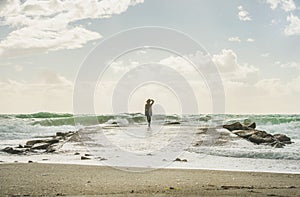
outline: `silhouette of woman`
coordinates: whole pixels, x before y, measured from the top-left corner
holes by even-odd
[[[154,101],[153,99],[149,99],[146,101],[145,108],[145,115],[147,118],[148,126],[150,127],[151,122],[152,110],[152,106],[154,102]]]

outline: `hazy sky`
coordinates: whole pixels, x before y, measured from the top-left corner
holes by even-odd
[[[218,0],[67,0],[0,0],[0,113],[28,113],[42,111],[65,112],[73,112],[73,92],[76,79],[82,63],[94,47],[110,36],[130,28],[146,26],[158,26],[170,28],[185,33],[203,46],[220,73],[225,94],[225,113],[300,113],[300,0],[234,0],[230,1]],[[197,100],[199,113],[213,113],[211,90],[203,77],[197,76],[191,65],[182,58],[171,53],[163,51],[149,49],[147,50],[138,50],[115,59],[99,80],[95,93],[95,101],[94,105],[96,113],[113,113],[113,92],[118,82],[125,79],[140,68],[163,72],[164,70],[156,70],[155,64],[164,65],[177,72],[190,84]],[[178,93],[166,85],[154,82],[137,85],[126,100],[129,112],[142,112],[145,99],[149,97],[156,99],[156,112],[165,113],[181,113],[183,105],[178,97]],[[180,54],[187,58],[198,58],[196,54]]]

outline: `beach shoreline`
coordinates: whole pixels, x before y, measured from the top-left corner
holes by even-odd
[[[166,195],[179,196],[185,195],[200,196],[269,196],[296,196],[300,195],[300,174],[273,173],[259,172],[244,172],[212,170],[188,169],[166,169],[148,170],[136,172],[131,168],[122,170],[111,167],[68,164],[15,163],[11,164],[0,164],[0,196],[11,196],[15,195],[24,196],[66,196],[79,195],[83,196],[96,195],[114,195],[118,196],[131,195],[155,195],[162,196]]]

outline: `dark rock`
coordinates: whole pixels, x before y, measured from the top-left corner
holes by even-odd
[[[183,159],[177,158],[173,161],[187,162],[187,159]]]
[[[75,153],[73,154],[75,155],[79,155],[81,154],[77,152]]]
[[[267,143],[271,143],[275,141],[277,141],[272,137],[266,137],[264,139],[266,144]]]
[[[256,123],[254,122],[249,125],[247,125],[248,128],[255,129],[256,127]]]
[[[27,147],[28,146],[32,146],[37,143],[41,143],[45,141],[43,140],[40,139],[36,140],[31,140],[26,142]]]
[[[90,158],[83,156],[81,156],[81,160],[90,160]]]
[[[274,134],[274,138],[276,139],[280,142],[286,143],[285,142],[291,143],[291,139],[287,136],[283,134]]]
[[[281,142],[275,141],[275,142],[271,144],[274,148],[282,148],[286,145],[285,144]]]
[[[70,132],[66,134],[66,137],[70,137],[75,134],[74,133],[74,132]]]
[[[242,124],[238,122],[235,122],[235,123],[227,125],[223,125],[223,128],[230,130],[228,131],[240,130],[244,130],[244,128]]]
[[[34,144],[31,148],[32,149],[38,149],[38,150],[42,149],[46,149],[52,144],[46,143],[36,143],[38,144]]]
[[[50,153],[54,152],[58,150],[57,146],[53,146],[55,145],[53,144],[51,145],[50,145],[46,148],[46,152],[49,153]]]
[[[28,163],[33,163],[33,161],[29,160]]]
[[[93,156],[90,154],[85,154],[83,155],[88,157],[89,156]]]
[[[60,136],[64,137],[66,134],[62,132],[58,132],[57,131],[56,136]]]
[[[14,154],[21,154],[25,152],[25,150],[15,149],[11,147],[7,147],[3,149],[2,150],[2,151],[7,153]]]
[[[68,132],[63,133],[65,132],[58,132],[56,133],[56,137],[62,137],[60,138],[70,137],[76,133],[72,131],[70,131]]]
[[[177,125],[181,123],[178,121],[171,121],[173,122],[169,121],[167,121],[163,124],[166,125]]]
[[[264,138],[256,134],[251,135],[248,139],[250,141],[257,144],[265,143],[265,142]]]
[[[254,134],[255,134],[259,131],[255,130],[236,130],[232,132],[240,137],[244,138],[248,138]]]
[[[54,138],[54,139],[45,140],[44,142],[46,143],[53,144],[60,142],[59,141],[59,140]]]
[[[16,148],[24,148],[20,143]]]
[[[59,140],[54,138],[52,139],[47,139],[43,140],[39,139],[37,140],[33,140],[27,141],[25,147],[30,147],[32,149],[46,149],[51,145],[59,142]]]

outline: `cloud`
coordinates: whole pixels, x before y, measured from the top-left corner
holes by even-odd
[[[264,53],[260,55],[263,57],[269,57],[270,53]]]
[[[298,77],[294,78],[287,82],[284,81],[279,78],[262,78],[257,67],[246,64],[239,63],[237,54],[232,49],[223,49],[220,54],[213,55],[213,60],[219,68],[220,72],[222,78],[226,96],[226,107],[227,113],[256,113],[297,113],[300,106],[299,102],[300,96],[300,74]],[[298,64],[290,64],[284,66],[286,67],[298,68]]]
[[[120,1],[104,0],[100,1],[96,0],[92,0],[87,2],[82,0],[65,0],[67,1],[57,0],[46,1],[32,0],[23,1],[17,0],[7,0],[1,1],[0,8],[0,17],[2,20],[2,25],[6,25],[12,27],[13,31],[10,32],[7,37],[0,42],[0,56],[16,56],[29,53],[53,51],[64,49],[73,49],[83,47],[87,42],[101,38],[101,35],[97,32],[89,30],[79,25],[78,22],[84,19],[90,19],[109,18],[116,14],[120,14],[126,11],[129,7],[143,2],[143,0],[128,0]]]
[[[256,41],[252,38],[249,38],[245,41],[249,42],[253,42]]]
[[[231,37],[227,39],[229,40],[227,41],[234,42],[241,42],[240,38],[238,37]]]
[[[300,64],[295,62],[291,62],[280,64],[280,62],[276,63],[279,64],[281,68],[294,68],[300,70]]]
[[[21,72],[23,70],[23,66],[19,65],[15,65],[15,69],[17,72]]]
[[[60,74],[52,71],[46,71],[40,74],[40,80],[36,82],[31,82],[19,80],[18,81],[7,78],[5,79],[0,79],[0,107],[3,113],[28,113],[40,111],[68,112],[72,112],[73,85],[73,83]]]
[[[224,81],[227,82],[232,81],[230,82],[235,82],[252,83],[252,82],[257,80],[259,71],[257,67],[246,65],[239,65],[237,55],[233,50],[229,49],[223,49],[220,54],[213,55],[212,60],[218,67],[222,76]]]
[[[294,0],[266,0],[266,4],[267,2],[273,10],[277,8],[278,7],[279,7],[285,11],[288,12],[292,11],[296,9],[296,6]]]
[[[252,20],[250,16],[248,11],[247,11],[241,6],[238,7],[239,13],[238,11],[238,16],[241,21],[251,21]]]
[[[285,29],[284,31],[285,35],[289,36],[296,35],[300,35],[300,21],[299,17],[292,15],[294,14],[289,14],[291,15],[287,16],[287,20],[289,23],[289,24]]]

